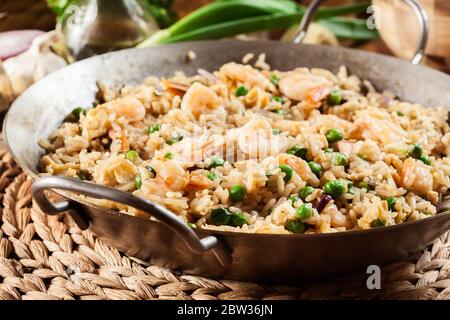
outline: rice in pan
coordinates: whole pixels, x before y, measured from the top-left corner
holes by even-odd
[[[41,171],[45,174],[69,176],[116,188],[165,206],[193,227],[256,233],[323,233],[380,227],[424,218],[437,213],[436,205],[450,187],[450,132],[447,120],[448,111],[442,108],[429,108],[400,101],[388,93],[379,93],[369,83],[349,74],[343,66],[337,74],[321,69],[298,68],[287,72],[270,70],[265,62],[258,59],[259,68],[230,62],[213,73],[202,70],[192,78],[180,73],[169,79],[148,78],[142,85],[122,88],[119,92],[102,91],[100,101],[90,108],[76,108],[63,124],[40,145],[47,151],[41,160]],[[137,210],[108,201],[89,199],[99,205],[120,210],[128,214],[142,216]]]

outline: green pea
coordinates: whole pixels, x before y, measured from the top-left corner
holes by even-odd
[[[377,228],[382,227],[386,225],[386,221],[385,221],[381,219],[376,219],[371,222],[371,226],[374,228]]]
[[[242,227],[243,225],[248,223],[247,217],[241,212],[234,212],[236,213],[232,213],[230,218],[229,225],[233,226],[234,227]]]
[[[418,159],[421,161],[425,164],[427,165],[431,165],[431,161],[429,157],[427,155],[423,155]]]
[[[153,133],[159,131],[161,127],[160,124],[155,124],[151,126],[148,129],[148,133]]]
[[[388,205],[388,209],[392,211],[395,210],[396,198],[392,197],[388,197],[387,199],[386,197],[386,201]]]
[[[242,86],[237,87],[235,93],[236,97],[243,96],[247,95],[249,90],[248,89],[245,85],[240,85]]]
[[[302,200],[305,200],[308,196],[314,192],[314,188],[311,186],[306,186],[300,190],[299,195]]]
[[[207,178],[211,180],[212,181],[216,180],[217,178],[217,174],[213,172],[208,172],[207,174]]]
[[[236,186],[232,186],[229,191],[229,195],[232,202],[239,202],[243,201],[246,195],[246,188],[240,185],[234,185]]]
[[[285,229],[293,233],[304,233],[305,229],[306,229],[304,223],[303,223],[299,220],[288,220],[285,225]]]
[[[342,100],[342,92],[339,90],[333,90],[328,96],[327,101],[329,105],[333,105],[332,106],[341,104]]]
[[[336,153],[333,154],[332,161],[332,165],[335,166],[343,166],[347,165],[348,160],[348,156],[344,154],[336,152]]]
[[[332,128],[326,132],[326,137],[329,143],[333,143],[341,140],[344,138],[342,133],[340,130]]]
[[[212,157],[210,164],[208,168],[210,169],[218,167],[223,166],[225,162],[225,160],[219,157],[214,157],[213,159]]]
[[[169,152],[167,153],[166,153],[164,157],[167,159],[171,160],[171,158],[172,160],[174,156],[173,153]]]
[[[311,205],[306,204],[302,204],[296,211],[296,217],[299,219],[307,219],[313,216],[313,211],[311,207]]]
[[[190,228],[195,229],[197,228],[197,225],[194,223],[188,222],[187,224]]]
[[[275,135],[279,135],[280,133],[280,129],[276,128],[274,128],[273,130],[272,128],[272,133]]]
[[[138,159],[139,155],[135,150],[132,150],[128,151],[125,155],[126,159],[127,159],[134,162],[134,161]]]
[[[139,173],[135,178],[135,189],[139,190],[142,186],[142,181],[141,176]]]
[[[319,178],[322,170],[322,166],[315,162],[311,161],[307,163],[313,173]]]
[[[175,143],[180,141],[183,140],[183,136],[179,135],[177,136],[176,136],[172,138],[167,141],[167,144],[171,145],[175,144]]]
[[[397,111],[397,115],[400,116],[405,116],[405,114],[403,112]]]
[[[280,103],[283,103],[283,98],[278,96],[275,96],[271,98],[273,99],[273,100]]]
[[[289,198],[289,199],[292,203],[293,204],[299,200],[299,196],[297,195],[291,195]]]
[[[325,184],[323,189],[325,193],[329,195],[334,198],[337,198],[345,192],[345,188],[342,182],[338,180],[332,180],[325,183]]]
[[[415,144],[409,154],[410,154],[411,157],[418,159],[423,156],[423,150],[420,145],[416,144]]]
[[[219,226],[222,225],[228,225],[230,221],[231,216],[231,212],[226,208],[222,207],[221,208],[217,208],[212,210],[211,212],[210,219],[211,224]]]
[[[297,145],[295,145],[293,146],[287,150],[287,153],[290,154],[294,155],[303,159],[306,160],[306,158],[308,150],[307,148],[300,147]]]
[[[292,169],[289,165],[283,164],[279,166],[279,167],[284,174],[285,174],[284,179],[285,182],[289,182],[291,179],[293,175],[293,171]]]
[[[272,84],[276,86],[277,86],[280,80],[280,78],[275,74],[271,74],[269,79]]]

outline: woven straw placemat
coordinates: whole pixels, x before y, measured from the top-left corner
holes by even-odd
[[[382,290],[368,290],[366,286],[367,275],[356,275],[329,281],[296,287],[280,286],[269,286],[225,280],[214,280],[201,277],[179,274],[160,267],[149,265],[142,261],[124,255],[101,241],[88,231],[80,231],[69,217],[64,215],[50,217],[41,212],[32,202],[31,191],[32,180],[15,163],[0,141],[0,299],[164,299],[219,299],[223,300],[236,299],[450,299],[450,232],[439,238],[413,261],[398,263],[382,269]]]

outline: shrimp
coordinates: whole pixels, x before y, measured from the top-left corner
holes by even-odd
[[[438,201],[437,197],[437,193],[433,191],[433,177],[428,168],[423,164],[417,160],[409,158],[404,161],[401,171],[399,180],[399,184],[406,189],[417,193],[425,196],[434,202]]]
[[[213,154],[221,148],[220,141],[216,144],[216,141],[210,139],[205,135],[201,136],[187,137],[178,143],[173,145],[169,150],[178,158],[182,159],[187,162],[191,162],[193,164],[199,163],[209,156]]]
[[[406,132],[400,127],[394,123],[384,120],[368,116],[363,116],[355,121],[351,136],[358,139],[367,140],[373,140],[378,142],[383,145],[387,145],[391,143],[404,141]]]
[[[221,107],[220,100],[214,91],[200,83],[196,82],[188,89],[183,98],[181,104],[181,110],[188,113],[193,115],[196,120],[198,120],[202,114],[208,114],[213,112],[217,110]]]
[[[259,157],[267,157],[267,156],[279,153],[280,145],[281,141],[272,135],[272,128],[268,120],[261,117],[254,117],[238,131],[238,144],[239,150],[250,156]]]
[[[307,162],[300,158],[296,157],[292,155],[285,154],[281,154],[279,158],[280,163],[289,165],[300,177],[302,180],[307,182],[313,186],[319,186],[320,181],[317,177],[311,170]]]
[[[155,168],[158,174],[162,179],[169,189],[173,191],[182,191],[188,185],[190,178],[189,173],[181,166],[174,161],[167,160],[161,163],[158,168]]]
[[[146,114],[146,110],[144,106],[138,99],[131,97],[126,97],[122,98],[116,99],[106,103],[104,105],[108,113],[114,113],[118,117],[124,117],[131,122],[135,122],[143,120]]]
[[[284,77],[280,80],[279,85],[280,90],[284,95],[293,100],[298,101],[306,100],[310,104],[319,102],[329,94],[333,86],[332,82],[323,77],[303,72],[300,69],[295,71],[286,73]]]
[[[231,62],[224,65],[220,68],[219,73],[223,75],[227,78],[233,81],[247,84],[251,87],[258,87],[262,89],[265,89],[270,86],[270,81],[265,77],[259,71],[248,65],[237,64],[236,62]]]

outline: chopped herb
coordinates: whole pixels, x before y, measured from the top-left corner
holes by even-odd
[[[179,135],[177,136],[176,136],[172,138],[167,141],[167,144],[171,145],[175,144],[175,143],[180,141],[183,140],[183,136]]]
[[[166,153],[164,157],[167,159],[173,159],[173,153],[169,152],[167,153]]]
[[[236,97],[243,96],[247,95],[249,91],[247,87],[244,85],[240,85],[242,86],[237,87],[235,93]]]
[[[275,74],[271,74],[269,79],[271,83],[275,86],[277,86],[280,80],[280,78]]]
[[[431,165],[431,161],[429,157],[427,155],[423,155],[418,159],[421,161],[425,164],[427,165]]]
[[[148,132],[149,134],[152,133],[159,131],[161,128],[160,124],[155,124],[153,125],[148,128]]]
[[[410,154],[411,157],[418,159],[423,156],[423,150],[420,145],[416,144],[415,144],[409,154]]]
[[[139,173],[135,178],[135,189],[139,190],[142,186],[142,181],[141,176]]]
[[[78,119],[79,119],[80,115],[86,111],[86,109],[82,107],[78,107],[74,109],[73,109],[71,113],[72,115]]]
[[[217,174],[213,172],[208,172],[207,174],[207,178],[211,180],[212,181],[216,180],[217,178]]]

